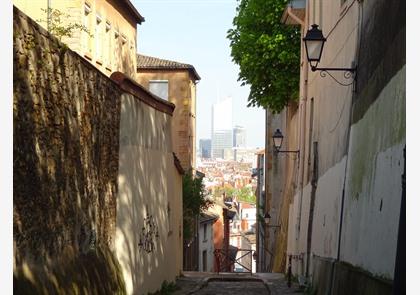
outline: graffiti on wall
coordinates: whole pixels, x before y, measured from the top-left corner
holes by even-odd
[[[153,218],[153,216],[148,213],[147,213],[145,218],[144,219],[144,225],[141,230],[140,233],[140,240],[138,244],[139,249],[140,251],[144,251],[147,253],[153,253],[156,248],[156,244],[157,240],[159,237],[158,228],[156,223]]]

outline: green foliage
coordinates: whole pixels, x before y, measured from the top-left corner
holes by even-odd
[[[237,8],[237,14],[233,21],[233,28],[227,31],[227,37],[230,41],[232,60],[240,66],[239,80],[242,85],[250,84],[250,93],[248,99],[248,106],[261,106],[277,113],[286,106],[289,101],[298,97],[300,61],[300,32],[299,27],[282,24],[280,18],[289,0],[241,0]]]
[[[169,283],[165,280],[164,280],[161,286],[161,289],[153,294],[154,295],[169,295],[174,293],[175,291],[179,290],[179,288],[175,283],[171,282]]]
[[[207,196],[203,182],[203,179],[200,177],[193,177],[192,172],[190,171],[183,176],[183,229],[184,239],[187,240],[191,238],[194,227],[194,221],[197,216],[203,211],[207,209],[211,206],[213,202],[207,198]]]
[[[307,287],[306,285],[303,291],[303,294],[314,295],[318,294],[317,293],[317,289],[315,288],[314,287],[312,284],[308,284]]]
[[[238,201],[242,201],[255,204],[256,202],[256,197],[254,193],[253,192],[251,187],[244,187],[242,188],[237,190],[236,195]]]
[[[69,38],[73,36],[74,31],[83,31],[87,33],[91,36],[89,30],[83,25],[76,23],[65,21],[63,20],[70,18],[69,14],[64,13],[57,9],[50,9],[52,8],[45,9],[41,8],[42,11],[47,15],[46,19],[42,19],[37,21],[47,24],[49,32],[50,32],[54,35],[61,41],[63,37],[69,37]]]
[[[224,194],[225,198],[230,199],[236,198],[239,202],[240,201],[256,204],[256,197],[251,187],[243,187],[239,189],[230,187],[219,187],[215,189],[215,198],[220,197]]]

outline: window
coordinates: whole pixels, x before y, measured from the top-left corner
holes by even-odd
[[[149,83],[149,90],[154,94],[165,100],[168,100],[168,80],[150,80]]]
[[[114,34],[114,41],[112,42],[113,46],[112,47],[112,51],[114,54],[113,59],[112,57],[113,71],[120,70],[120,64],[121,48],[119,42],[119,37],[120,35],[118,27],[113,26],[115,27]]]
[[[82,32],[82,47],[84,51],[84,53],[86,53],[91,55],[92,53],[92,39],[90,33],[86,32]],[[91,6],[87,3],[85,3],[84,7],[84,11],[83,24],[87,29],[90,32],[92,28],[91,21]]]
[[[106,65],[111,71],[112,51],[111,32],[111,25],[110,21],[106,21],[105,24],[105,40],[104,53],[104,57],[106,60],[105,66]]]
[[[96,19],[95,36],[95,56],[96,60],[102,61],[103,56],[102,55],[102,42],[103,38],[102,33],[102,19],[100,15],[96,15]]]
[[[127,43],[127,37],[123,34],[121,35],[122,41],[122,43],[123,45]]]
[[[204,250],[202,253],[202,262],[203,270],[201,271],[205,271],[203,272],[207,271],[207,250]]]
[[[204,243],[207,239],[207,223],[204,223],[203,234],[203,241]]]

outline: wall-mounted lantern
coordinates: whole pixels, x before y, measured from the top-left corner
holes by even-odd
[[[271,217],[269,213],[267,211],[264,216],[265,224],[268,227],[276,227],[281,228],[281,225],[269,225],[269,224]]]
[[[321,68],[317,67],[319,62],[320,62],[324,46],[327,39],[322,35],[322,30],[318,29],[318,25],[313,24],[311,29],[308,30],[306,35],[303,39],[305,45],[307,57],[309,63],[312,71],[321,71],[320,74],[324,78],[326,73],[332,77],[335,81],[341,85],[346,86],[353,84],[355,78],[356,68],[355,66],[348,68]],[[344,71],[344,79],[353,79],[353,81],[349,84],[342,83],[330,74],[329,71]]]
[[[281,148],[283,141],[284,137],[282,133],[279,129],[278,130],[277,128],[272,137],[273,141],[274,151],[277,153],[295,153],[299,154],[299,150],[294,151],[290,151],[286,150],[287,151],[282,151]]]

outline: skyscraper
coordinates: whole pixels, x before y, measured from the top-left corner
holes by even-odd
[[[242,126],[240,126],[236,125],[233,130],[233,147],[246,147],[246,129]]]
[[[224,100],[214,104],[212,110],[212,158],[224,158],[224,149],[231,149],[233,145],[232,122],[232,98],[229,97]]]
[[[211,156],[211,139],[200,139],[199,144],[199,150],[201,158],[210,158]]]

